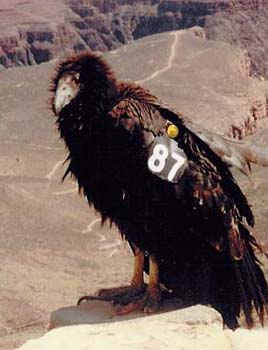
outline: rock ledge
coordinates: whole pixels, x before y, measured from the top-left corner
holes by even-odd
[[[120,322],[117,317],[111,316],[111,307],[105,302],[104,306],[100,313],[105,321],[102,323],[76,325],[54,329],[39,339],[29,341],[22,346],[19,350],[58,350],[62,349],[67,350],[93,350],[114,349],[118,350],[123,349],[135,350],[152,349],[156,350],[165,349],[178,349],[190,350],[194,349],[219,350],[232,350],[230,338],[222,331],[223,326],[220,315],[214,310],[204,306],[196,306],[174,311],[143,317],[143,316],[132,319],[121,318]],[[56,312],[58,318],[67,320],[62,314],[70,313],[67,318],[70,322],[70,318],[71,312],[74,318],[73,322],[79,322],[79,318],[85,324],[86,309],[88,313],[88,323],[92,323],[92,319],[96,319],[96,311],[94,303],[90,306],[87,304],[78,307],[62,309]],[[89,312],[91,306],[93,309],[93,314]]]

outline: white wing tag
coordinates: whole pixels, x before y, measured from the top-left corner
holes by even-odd
[[[179,181],[183,174],[187,166],[187,158],[183,150],[179,148],[177,142],[167,136],[160,136],[155,138],[149,149],[148,167],[151,172],[161,178],[170,182],[175,183]]]

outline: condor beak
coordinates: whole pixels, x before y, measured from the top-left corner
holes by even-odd
[[[58,82],[58,86],[55,95],[54,104],[54,108],[56,115],[60,115],[59,114],[63,108],[67,105],[74,99],[78,92],[78,87],[73,84],[71,84],[68,80],[66,81],[65,79],[62,79]]]

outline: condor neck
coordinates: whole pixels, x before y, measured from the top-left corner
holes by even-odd
[[[118,92],[115,81],[110,81],[107,79],[101,79],[97,82],[93,82],[85,88],[82,96],[82,100],[86,105],[85,112],[90,112],[92,118],[99,118],[99,119],[103,118],[105,114],[109,112],[116,100],[118,95]]]

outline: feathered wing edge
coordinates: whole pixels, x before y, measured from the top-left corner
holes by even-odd
[[[163,117],[167,116],[167,118],[175,124],[179,119],[183,120],[184,125],[191,131],[194,133],[214,151],[226,165],[239,169],[244,174],[248,176],[251,172],[251,164],[258,164],[264,166],[268,166],[268,146],[264,147],[260,147],[254,144],[233,139],[224,136],[208,130],[197,124],[191,121],[182,114],[172,110],[168,106],[162,105],[159,102],[158,108],[162,113]]]
[[[186,123],[187,126],[190,130],[195,132],[199,137],[201,139],[208,144],[213,151],[229,166],[235,167],[241,171],[244,175],[249,175],[251,171],[251,164],[258,164],[264,166],[268,166],[268,146],[264,147],[260,147],[256,145],[245,142],[232,139],[207,130],[202,128],[198,125],[188,120]]]

